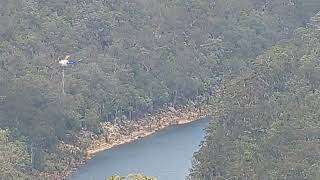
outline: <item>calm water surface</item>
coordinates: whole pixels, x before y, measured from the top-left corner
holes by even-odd
[[[72,180],[103,180],[107,177],[113,175],[126,175],[130,173],[145,173],[143,174],[156,177],[160,180],[183,180],[188,173],[188,171],[191,166],[192,154],[199,149],[199,145],[204,136],[204,128],[207,127],[209,120],[203,119],[189,124],[170,127],[152,135],[134,142],[116,147],[106,151],[99,153],[85,165],[79,168],[69,179]]]

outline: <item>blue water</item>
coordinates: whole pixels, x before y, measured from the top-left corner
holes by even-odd
[[[160,180],[184,180],[191,166],[192,157],[193,153],[199,149],[199,145],[204,136],[204,129],[208,124],[208,119],[204,119],[189,124],[174,126],[167,128],[147,137],[128,144],[118,146],[109,150],[97,154],[94,158],[90,160],[83,166],[78,169],[70,178],[70,180],[105,180],[106,177],[113,175],[121,175],[125,176],[131,173],[142,173],[146,175],[156,177]]]

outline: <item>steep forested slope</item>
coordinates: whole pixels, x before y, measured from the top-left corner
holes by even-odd
[[[16,147],[27,154],[23,168],[11,162],[7,162],[19,170],[30,168],[31,152],[33,152],[32,167],[41,171],[61,171],[64,165],[60,158],[66,155],[57,148],[57,143],[63,141],[70,144],[78,142],[74,135],[83,125],[96,133],[100,132],[99,121],[112,121],[117,118],[125,118],[134,119],[147,113],[153,112],[169,104],[177,106],[186,104],[198,96],[212,96],[216,85],[224,79],[233,79],[248,70],[256,56],[279,40],[290,37],[296,27],[305,25],[310,17],[320,8],[319,0],[271,0],[267,1],[253,0],[185,0],[166,1],[146,0],[126,0],[122,1],[106,0],[49,0],[1,0],[0,8],[0,128],[11,130],[4,132],[4,149],[12,143],[19,143]],[[66,55],[70,55],[74,59],[82,60],[80,64],[66,69],[66,95],[61,94],[61,69],[56,62]],[[16,180],[17,174],[10,170],[8,177]],[[49,161],[48,153],[57,162]]]
[[[308,179],[320,179],[320,123],[319,119],[320,97],[319,87],[320,83],[320,66],[319,61],[320,39],[320,13],[312,19],[307,28],[298,28],[295,32],[294,38],[288,41],[279,43],[255,59],[252,71],[245,74],[234,80],[224,83],[221,89],[221,98],[217,107],[220,111],[216,116],[208,129],[207,136],[199,152],[195,154],[194,166],[191,175],[191,179]]]

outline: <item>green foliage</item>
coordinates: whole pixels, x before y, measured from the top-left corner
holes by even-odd
[[[30,156],[29,156],[27,151],[26,150],[26,144],[23,142],[18,140],[12,139],[10,132],[11,131],[5,130],[1,130],[0,128],[0,162],[1,160],[0,167],[0,177],[5,177],[5,179],[12,180],[27,180],[32,178],[27,175],[26,176],[26,171],[28,171],[28,167],[30,164]]]
[[[19,137],[26,137],[28,146],[33,145],[39,152],[39,160],[44,161],[42,170],[48,169],[61,171],[61,164],[67,164],[67,159],[56,155],[61,153],[57,145],[62,142],[74,145],[79,145],[75,135],[83,128],[99,134],[101,121],[114,121],[118,119],[135,119],[143,115],[157,111],[169,105],[183,106],[200,96],[213,96],[215,89],[221,82],[236,78],[252,71],[255,57],[278,41],[294,34],[301,34],[297,37],[310,42],[301,48],[307,49],[317,45],[317,36],[309,33],[310,29],[293,30],[298,27],[305,25],[307,21],[319,8],[320,1],[316,0],[271,0],[266,3],[258,0],[179,0],[169,1],[147,0],[127,0],[121,1],[109,0],[99,1],[77,0],[58,0],[54,1],[32,0],[1,0],[0,5],[0,95],[1,99],[0,104],[0,128],[17,130]],[[293,59],[301,54],[295,54],[295,50],[288,49],[279,45],[260,57],[268,62],[267,66],[273,69],[274,73],[269,73],[267,68],[263,69],[263,73],[269,74],[262,79],[280,92],[288,87],[281,82],[287,82],[290,77],[282,74],[283,68],[291,71]],[[300,58],[307,62],[299,68],[300,73],[309,78],[311,84],[318,81],[318,72],[312,68],[316,65],[316,54],[310,54]],[[62,94],[61,69],[57,61],[66,55],[71,55],[72,59],[81,60],[81,64],[65,69],[65,95]],[[274,106],[280,109],[287,104],[279,100]],[[49,157],[56,157],[57,169],[54,161]],[[267,94],[271,97],[278,98],[276,94]],[[81,146],[81,151],[85,151],[85,145]],[[245,151],[256,151],[250,148]],[[233,99],[231,95],[226,101]],[[243,104],[248,101],[241,99]],[[313,18],[314,23],[319,19]],[[242,124],[232,123],[236,126]],[[239,94],[235,91],[230,93]]]
[[[131,174],[127,176],[127,178],[120,176],[112,176],[106,179],[109,180],[157,180],[156,178],[143,175],[144,174]]]
[[[318,90],[320,85],[319,76],[318,50],[320,46],[319,32],[317,19],[319,15],[318,13],[312,20],[308,28],[299,28],[293,38],[284,42],[280,42],[261,55],[257,57],[250,73],[244,73],[238,78],[225,83],[217,108],[219,112],[216,117],[214,124],[209,127],[206,139],[199,152],[195,153],[195,158],[189,179],[214,179],[218,178],[227,179],[235,178],[240,179],[318,179],[320,170],[319,157],[319,105],[320,95]]]
[[[258,152],[258,148],[259,148],[257,144],[256,140],[250,137],[244,136],[245,137],[241,137],[240,146],[241,152],[242,150],[242,155],[241,155],[245,161],[252,161],[257,158]]]

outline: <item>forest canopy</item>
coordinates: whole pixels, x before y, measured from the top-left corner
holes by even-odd
[[[192,179],[229,179],[233,178],[240,179],[310,179],[315,180],[320,178],[320,142],[320,123],[319,118],[320,96],[319,92],[320,78],[319,64],[320,34],[320,13],[318,13],[307,26],[296,29],[292,38],[284,42],[278,43],[256,58],[251,72],[244,74],[236,80],[225,82],[221,87],[221,98],[216,100],[219,111],[214,118],[207,131],[207,136],[200,151],[196,153],[190,177]]]
[[[320,1],[316,0],[163,0],[125,0],[121,1],[109,0],[1,0],[0,5],[0,130],[0,154],[8,149],[12,150],[0,171],[0,176],[9,179],[35,179],[39,173],[51,173],[63,171],[66,154],[58,148],[60,143],[79,144],[75,135],[84,127],[98,135],[101,130],[100,122],[114,122],[119,119],[134,120],[148,113],[153,113],[169,106],[177,107],[186,105],[200,97],[211,97],[220,109],[219,115],[209,128],[206,143],[195,157],[200,164],[198,168],[194,167],[194,178],[219,176],[228,177],[238,172],[236,166],[246,163],[251,174],[255,156],[263,158],[268,156],[275,158],[270,152],[281,153],[283,148],[289,148],[289,144],[281,144],[299,140],[303,137],[311,140],[303,141],[295,147],[291,144],[293,151],[289,157],[300,158],[294,155],[308,147],[313,158],[319,157],[314,150],[319,125],[317,121],[317,56],[317,16],[313,17],[320,10]],[[231,164],[230,169],[214,170],[217,158],[202,159],[216,150],[214,143],[222,143],[222,139],[215,141],[218,126],[225,130],[218,131],[230,148],[242,147],[247,161],[225,161]],[[62,93],[62,69],[58,63],[67,54],[81,63],[65,69],[65,94]],[[312,162],[293,164],[279,173],[286,172],[291,168],[301,168]],[[265,152],[256,152],[256,148],[273,147],[269,144],[277,144],[275,149]],[[283,167],[281,163],[290,162],[289,158],[282,161],[267,163],[273,167]],[[72,155],[76,157],[83,156],[82,150]],[[19,163],[9,160],[18,158],[15,152],[19,152]],[[279,138],[292,137],[291,141]],[[315,27],[308,27],[311,21]],[[262,131],[260,136],[252,135]],[[227,150],[223,153],[235,153]],[[258,167],[269,169],[264,165]]]

